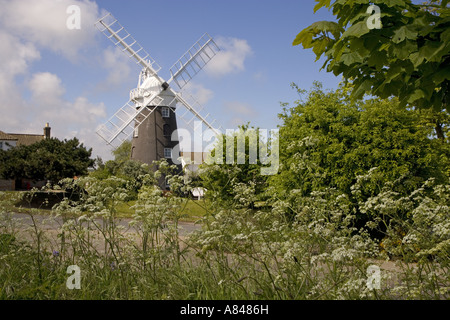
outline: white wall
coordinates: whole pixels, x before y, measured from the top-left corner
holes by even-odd
[[[16,141],[6,140],[0,140],[0,149],[5,150],[5,151],[11,148],[11,147],[15,147],[17,142]]]

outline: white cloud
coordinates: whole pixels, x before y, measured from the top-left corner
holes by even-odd
[[[204,70],[209,74],[215,76],[221,76],[226,75],[232,73],[237,73],[245,69],[245,60],[253,53],[251,48],[247,41],[242,39],[232,38],[219,37],[215,41],[221,50],[217,54],[207,66]]]
[[[100,155],[105,159],[111,156],[109,148],[94,132],[96,127],[106,117],[106,109],[103,103],[94,103],[81,93],[78,97],[69,99],[65,97],[66,90],[63,80],[56,74],[48,72],[31,73],[31,65],[50,51],[67,59],[71,62],[87,61],[91,49],[95,48],[95,38],[98,34],[93,24],[98,18],[98,8],[96,3],[88,0],[42,0],[38,1],[28,0],[0,0],[0,61],[5,62],[0,64],[0,130],[15,133],[29,133],[42,134],[45,123],[49,122],[52,129],[52,136],[64,139],[76,137],[88,147],[94,149],[92,156]],[[78,5],[81,10],[81,29],[68,30],[66,22],[70,15],[66,11],[70,5]],[[126,59],[110,57],[106,53],[105,68],[115,70],[123,75],[127,73],[127,68],[120,62]],[[112,71],[108,80],[112,83],[118,80],[118,75]]]
[[[31,91],[32,95],[32,101],[36,101],[37,105],[48,106],[52,106],[57,105],[61,102],[61,98],[65,92],[61,79],[57,75],[46,72],[38,73],[33,75],[28,85]]]
[[[213,91],[204,87],[203,85],[190,81],[183,89],[183,91],[185,91],[189,93],[200,105],[204,107],[213,97],[214,95]]]
[[[255,116],[258,114],[254,108],[251,105],[244,103],[236,101],[227,101],[229,102],[225,102],[224,106],[226,110],[231,111],[232,113],[249,116]]]
[[[23,90],[20,84],[16,83],[15,78],[20,75],[25,75],[30,64],[40,58],[40,54],[32,43],[28,42],[21,42],[20,39],[12,35],[5,31],[0,29],[0,61],[3,61],[0,65],[0,129],[5,126],[17,126],[21,124],[16,114],[26,107],[21,97]]]
[[[268,78],[265,72],[261,71],[259,72],[258,72],[253,75],[253,79],[259,82],[266,82]]]
[[[3,115],[0,118],[0,128],[5,131],[15,133],[28,133],[41,134],[45,124],[49,122],[52,129],[52,135],[61,139],[70,139],[76,136],[86,147],[95,149],[92,156],[100,155],[104,158],[110,157],[110,151],[103,141],[98,138],[94,131],[100,120],[106,116],[106,106],[102,103],[90,103],[87,98],[81,96],[74,99],[74,101],[69,101],[64,98],[66,90],[63,85],[61,80],[57,75],[47,72],[37,73],[32,75],[30,80],[27,84],[31,94],[30,100],[12,92],[16,99],[12,100],[4,99],[3,92],[5,87],[0,85],[0,91],[2,99],[0,103],[0,113]]]
[[[64,98],[65,89],[60,78],[56,75],[48,72],[39,73],[33,74],[29,84],[29,88],[31,92],[31,99],[33,102],[27,111],[32,115],[32,119],[29,124],[29,128],[39,133],[41,128],[45,123],[49,122],[52,128],[53,136],[57,136],[60,138],[70,139],[76,137],[88,147],[93,147],[96,152],[92,156],[99,154],[103,156],[110,155],[103,142],[98,139],[94,131],[100,120],[106,116],[106,106],[102,103],[90,103],[87,98],[81,96],[74,99],[74,101],[69,101]]]
[[[103,103],[96,104],[90,103],[86,97],[78,97],[72,102],[64,99],[65,89],[60,78],[56,75],[48,72],[38,73],[33,75],[29,85],[30,90],[32,94],[31,100],[34,102],[31,108],[37,123],[52,122],[61,130],[62,135],[76,129],[84,126],[95,127],[99,119],[106,117],[106,109]]]
[[[0,75],[3,77],[14,77],[15,75],[24,73],[27,69],[30,63],[40,58],[40,54],[33,44],[29,42],[22,43],[20,39],[0,29],[0,59],[2,62],[0,65]]]
[[[229,101],[224,103],[224,107],[228,112],[231,117],[229,124],[233,127],[240,125],[245,124],[251,120],[255,120],[254,119],[257,115],[258,117],[258,113],[251,105],[237,101]]]
[[[102,55],[102,59],[100,62],[101,66],[108,71],[108,73],[105,80],[97,85],[97,89],[102,91],[107,90],[111,90],[111,87],[115,87],[130,83],[130,82],[134,76],[137,85],[138,73],[132,73],[132,60],[117,47],[109,47],[104,49]],[[129,88],[130,90],[133,88]]]
[[[73,61],[77,60],[78,53],[88,45],[94,43],[95,32],[93,32],[95,22],[98,16],[98,7],[96,3],[88,0],[81,0],[77,1],[69,0],[41,0],[37,1],[33,0],[0,0],[0,20],[3,27],[7,29],[15,36],[19,37],[23,40],[35,43],[40,48],[48,49],[54,52],[63,54],[67,58]],[[70,30],[67,26],[67,21],[70,16],[66,11],[70,5],[77,5],[80,9],[80,14],[81,28]]]

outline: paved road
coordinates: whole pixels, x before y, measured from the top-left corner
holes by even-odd
[[[60,217],[54,217],[42,215],[33,215],[34,219],[36,223],[40,230],[56,230],[60,228],[63,224],[63,219]],[[33,226],[32,219],[29,214],[23,213],[11,213],[10,216],[12,220],[18,223],[17,225],[18,227],[23,226],[21,227]],[[184,222],[180,221],[179,224],[180,236],[184,236],[196,230],[200,230],[201,226],[192,222]],[[132,219],[117,219],[118,224],[124,227],[126,232],[132,232],[136,229],[134,227],[129,225]],[[100,225],[103,220],[99,219],[97,221]]]

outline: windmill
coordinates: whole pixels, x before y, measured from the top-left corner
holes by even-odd
[[[207,121],[209,114],[203,115],[203,108],[192,95],[185,90],[186,85],[220,50],[214,41],[208,34],[204,34],[170,69],[170,79],[166,82],[158,73],[161,68],[155,61],[112,15],[110,12],[95,23],[96,27],[119,48],[143,68],[139,75],[138,87],[130,91],[130,100],[121,108],[104,124],[98,128],[97,133],[109,145],[117,147],[133,135],[132,144],[132,159],[150,164],[154,161],[163,158],[169,159],[170,162],[177,158],[180,154],[172,154],[179,138],[171,136],[177,128],[177,116],[185,122],[191,129],[196,130],[203,124],[217,135],[219,131],[213,127],[215,120],[211,122]],[[173,83],[181,91],[176,91],[172,86]]]

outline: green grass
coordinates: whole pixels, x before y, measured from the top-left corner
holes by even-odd
[[[18,192],[0,193],[0,299],[183,299],[220,300],[243,299],[257,300],[286,299],[449,299],[449,256],[437,253],[434,260],[420,259],[415,263],[396,266],[395,271],[382,270],[382,287],[374,291],[367,288],[367,268],[372,264],[378,265],[385,256],[378,251],[377,242],[369,239],[367,234],[352,235],[347,228],[349,223],[335,218],[340,216],[340,211],[330,216],[329,209],[317,205],[311,217],[306,210],[298,214],[298,223],[292,223],[274,210],[251,210],[235,204],[221,205],[203,200],[198,201],[184,198],[164,198],[145,189],[138,201],[112,202],[121,191],[106,186],[104,190],[114,190],[117,194],[102,198],[103,204],[97,206],[100,214],[105,206],[111,207],[99,216],[103,223],[81,224],[69,221],[55,233],[42,228],[33,218],[33,227],[19,228],[1,213],[29,210],[30,216],[51,210],[25,209],[16,207]],[[132,235],[124,231],[113,217],[130,218],[134,215],[134,204],[139,204],[138,213],[144,216],[142,228]],[[204,216],[203,228],[185,237],[167,223],[168,218],[195,222]],[[82,270],[81,290],[66,289],[67,267],[75,264]],[[412,253],[405,252],[402,261],[408,261]],[[86,207],[82,202],[77,213]],[[100,190],[97,194],[104,195],[106,191]],[[93,194],[91,202],[97,199]]]
[[[30,204],[25,201],[17,201],[17,198],[24,192],[18,191],[9,191],[0,193],[0,201],[4,203],[4,207],[8,212],[25,213],[33,209],[34,213],[45,215],[51,214],[51,208],[43,208],[41,204],[38,206],[32,203]],[[182,218],[179,220],[193,222],[202,218],[206,213],[210,205],[206,200],[183,199],[186,201],[182,206],[182,212],[181,210]],[[118,218],[132,218],[134,211],[135,200],[122,202],[117,205],[116,209]]]
[[[131,218],[134,213],[134,211],[132,207],[135,203],[136,201],[132,200],[134,201],[123,202],[119,203],[119,204],[116,208],[116,209],[118,213],[118,217],[123,218]]]
[[[207,201],[203,200],[196,200],[188,199],[184,208],[182,212],[185,216],[181,219],[183,220],[190,221],[196,221],[203,217],[208,211],[208,209],[210,205]]]
[[[0,192],[0,202],[2,202],[2,207],[7,211],[13,213],[25,213],[29,212],[33,209],[35,213],[37,209],[39,214],[50,214],[50,209],[44,209],[41,207],[32,206],[28,205],[23,201],[20,200],[23,192],[19,191],[6,191],[4,192]]]
[[[0,192],[0,201],[9,201],[13,200],[13,197],[19,192],[15,191],[2,191],[4,192]]]

